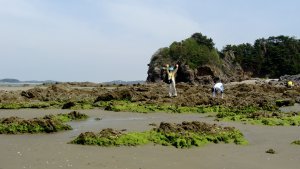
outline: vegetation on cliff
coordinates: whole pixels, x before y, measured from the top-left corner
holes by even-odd
[[[291,75],[300,73],[300,40],[294,37],[284,36],[281,35],[276,37],[272,36],[266,39],[265,38],[257,39],[254,43],[254,45],[249,44],[249,43],[237,45],[229,45],[225,47],[222,51],[223,54],[229,51],[233,51],[235,55],[235,61],[239,63],[246,72],[252,72],[254,77],[266,77],[277,78],[283,75],[289,74]]]
[[[194,33],[191,37],[181,41],[182,42],[174,42],[168,47],[162,48],[155,53],[152,57],[149,66],[147,81],[154,82],[158,80],[164,78],[160,71],[165,64],[180,64],[177,79],[178,82],[190,82],[194,81],[194,73],[190,73],[189,70],[194,70],[202,66],[207,65],[211,65],[215,66],[215,69],[222,69],[223,62],[220,58],[217,50],[214,46],[213,40],[205,36],[200,33]]]
[[[163,77],[159,72],[162,66],[167,63],[175,64],[176,63],[180,64],[177,80],[179,82],[197,82],[202,84],[206,83],[201,78],[201,76],[210,76],[213,78],[220,77],[224,82],[240,80],[246,79],[250,77],[262,77],[279,78],[279,77],[287,74],[292,75],[300,73],[300,40],[294,37],[284,36],[272,36],[266,39],[265,38],[257,39],[254,44],[246,43],[238,45],[227,45],[219,52],[214,46],[213,40],[200,33],[194,33],[191,37],[181,41],[182,42],[174,42],[168,47],[162,48],[152,56],[149,66],[147,81],[152,82],[156,82]],[[209,83],[213,83],[211,79]]]

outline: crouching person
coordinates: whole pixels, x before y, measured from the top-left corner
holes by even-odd
[[[216,97],[216,93],[221,93],[221,98],[223,98],[224,89],[224,85],[220,82],[219,82],[215,84],[212,89],[212,96],[215,97]]]
[[[290,88],[291,88],[295,85],[294,84],[292,81],[288,81],[287,83],[287,87]]]

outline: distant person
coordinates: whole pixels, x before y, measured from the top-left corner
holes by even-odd
[[[213,97],[216,97],[216,93],[221,93],[221,98],[223,98],[224,88],[224,86],[220,80],[219,82],[214,85],[212,89],[212,93]]]
[[[288,81],[287,83],[287,87],[290,88],[291,88],[295,85],[294,84],[292,81]]]
[[[176,66],[175,70],[173,66],[169,66],[167,63],[166,67],[167,73],[167,82],[169,85],[169,96],[172,97],[172,96],[176,97],[177,95],[175,80],[175,78],[178,68],[178,64],[176,64]]]

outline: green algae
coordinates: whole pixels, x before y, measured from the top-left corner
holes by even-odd
[[[28,133],[49,133],[56,132],[64,130],[72,130],[71,126],[64,123],[74,120],[79,120],[86,119],[87,115],[79,113],[79,112],[74,111],[67,114],[47,115],[41,118],[35,118],[27,120],[18,117],[14,117],[4,118],[0,119],[0,134],[9,134]]]
[[[300,140],[296,140],[291,143],[291,144],[298,145],[300,145]]]
[[[202,105],[190,107],[188,106],[181,106],[164,103],[158,104],[156,105],[151,103],[133,102],[126,100],[117,100],[103,101],[93,102],[90,100],[84,100],[75,102],[71,101],[67,102],[38,102],[14,103],[8,104],[0,103],[0,109],[9,109],[32,108],[59,108],[75,110],[79,110],[99,108],[104,110],[120,112],[124,111],[128,112],[149,113],[157,112],[180,113],[216,113],[217,120],[230,121],[244,122],[252,124],[266,125],[273,126],[300,126],[300,117],[299,113],[293,114],[286,113],[282,113],[273,107],[265,107],[263,108],[250,106],[246,107],[225,107],[221,105],[210,106]],[[278,102],[282,102],[280,99]]]
[[[46,108],[60,108],[62,105],[62,103],[55,101],[50,101],[48,102],[29,102],[13,103],[0,103],[0,109],[14,109],[31,108],[37,109]]]
[[[218,112],[226,110],[227,108],[220,106],[193,106],[195,107],[182,106],[167,104],[157,104],[159,105],[143,103],[126,101],[127,100],[114,100],[112,101],[103,101],[95,103],[94,106],[104,108],[105,110],[112,111],[120,112],[123,111],[133,112],[146,113],[158,112],[179,113],[205,113]]]
[[[218,119],[216,120],[230,121],[245,122],[251,124],[255,124],[273,126],[299,126],[300,124],[300,113],[290,112],[292,113],[285,113],[277,111],[270,111],[258,110],[252,109],[255,111],[246,111],[242,109],[238,111],[219,112],[216,116]]]
[[[188,106],[181,106],[172,104],[164,103],[157,104],[151,103],[136,102],[132,102],[127,100],[117,100],[103,101],[93,102],[90,100],[86,100],[82,101],[76,101],[60,102],[56,101],[46,102],[35,102],[13,103],[0,103],[0,109],[12,109],[31,108],[35,108],[39,109],[40,108],[47,109],[54,108],[58,108],[74,110],[82,110],[100,108],[109,111],[113,111],[120,112],[124,111],[129,112],[148,113],[157,112],[180,113],[219,113],[219,117],[224,114],[233,113],[237,114],[240,110],[240,108],[235,108],[225,107],[221,105],[216,105],[212,106],[208,105]],[[262,108],[244,107],[242,113],[253,112]]]
[[[194,146],[197,147],[202,146],[209,143],[233,143],[241,145],[247,144],[247,142],[240,131],[234,128],[226,127],[228,128],[223,128],[219,126],[214,125],[210,125],[199,122],[185,122],[181,124],[177,124],[161,123],[160,128],[155,128],[149,131],[139,132],[135,132],[123,133],[119,131],[111,129],[104,129],[99,133],[95,133],[91,132],[81,133],[77,138],[70,142],[74,144],[90,145],[107,146],[134,146],[143,145],[151,143],[156,144],[167,146],[173,146],[177,148],[189,148]],[[198,130],[193,130],[196,128]]]
[[[89,117],[85,114],[81,113],[77,111],[73,111],[71,112],[66,114],[62,114],[62,113],[55,115],[51,115],[54,117],[51,117],[59,120],[63,122],[67,122],[77,120],[84,120],[88,118]]]
[[[81,110],[94,109],[92,108],[100,107],[98,106],[93,104],[93,102],[64,102],[54,101],[51,101],[47,102],[30,102],[12,103],[0,103],[0,109],[25,109],[29,108],[38,109],[51,109],[55,108],[62,109]]]

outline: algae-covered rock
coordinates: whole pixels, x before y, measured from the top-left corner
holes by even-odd
[[[291,144],[300,145],[300,140],[296,140],[291,143]]]
[[[87,115],[79,113],[79,112],[74,111],[67,114],[47,115],[41,118],[35,118],[26,120],[26,119],[15,117],[4,118],[0,119],[0,134],[7,134],[28,133],[39,133],[43,132],[48,133],[56,132],[64,130],[71,130],[72,128],[70,125],[63,123],[68,121],[82,119],[86,119]]]
[[[0,134],[8,134],[27,133],[38,133],[43,132],[50,133],[59,131],[64,130],[69,130],[73,129],[67,124],[65,124],[59,120],[55,119],[49,119],[37,118],[26,120],[21,118],[17,118],[13,117],[14,118],[5,118],[1,120],[0,121]]]
[[[62,106],[62,109],[69,109],[75,106],[77,104],[74,102],[70,101],[66,103]]]
[[[117,89],[112,92],[110,92],[104,93],[100,95],[96,98],[95,102],[102,101],[120,100],[131,100],[131,99],[133,96],[132,89],[128,88],[130,89]]]
[[[153,142],[151,143],[158,144],[168,146],[174,146],[178,148],[187,148],[193,146],[200,146],[211,142],[216,143],[220,142],[229,143],[233,142],[237,144],[246,144],[247,142],[244,138],[242,133],[233,127],[222,127],[215,124],[209,124],[196,121],[191,122],[183,122],[180,124],[172,123],[168,123],[162,122],[158,128],[155,128],[149,131],[141,132],[133,132],[125,133],[121,131],[112,129],[110,128],[104,129],[97,133],[87,132],[81,134],[74,140],[70,143],[87,145],[110,146],[131,146],[142,145]]]
[[[283,99],[281,100],[276,100],[276,104],[278,107],[287,106],[293,106],[295,104],[295,100],[291,99]]]
[[[179,66],[176,79],[177,82],[182,82],[204,84],[211,84],[217,79],[221,78],[223,82],[238,81],[249,78],[249,76],[245,73],[240,65],[236,60],[235,55],[233,51],[225,51],[221,55],[214,46],[212,39],[205,36],[200,33],[194,33],[191,37],[181,41],[182,42],[173,42],[169,47],[158,49],[153,55],[148,66],[148,72],[147,82],[162,82],[166,75],[165,64],[169,64],[173,65],[178,64]]]
[[[266,153],[273,154],[277,153],[276,152],[275,150],[271,148],[271,149],[266,150]]]

